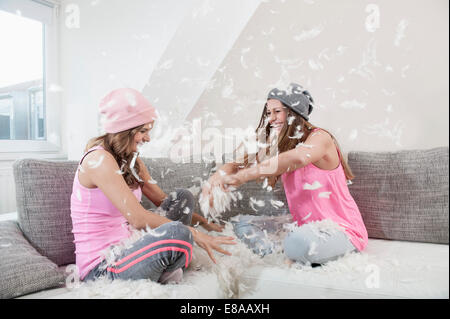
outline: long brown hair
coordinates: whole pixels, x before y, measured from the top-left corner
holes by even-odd
[[[271,146],[272,143],[270,134],[271,132],[270,125],[268,125],[267,108],[267,103],[266,103],[257,129],[256,130],[257,138],[264,141],[269,141],[269,146],[265,149],[260,149],[258,153],[253,155],[246,153],[243,158],[243,167],[249,167],[255,163],[259,163],[268,156],[271,157],[296,148],[299,143],[304,143],[314,129],[318,128],[293,111],[288,107],[282,103],[287,113],[287,118],[278,136],[278,140],[276,144],[277,148],[276,154]],[[341,149],[337,140],[331,133],[324,129],[319,128],[329,134],[341,154],[340,159],[344,170],[345,176],[347,180],[352,180],[354,177],[350,167],[345,159],[342,155]],[[274,185],[278,181],[279,176],[268,179],[270,185]],[[287,124],[289,119],[291,119],[291,123]]]
[[[145,125],[146,124],[124,131],[116,133],[107,133],[89,140],[85,148],[85,152],[92,147],[100,145],[107,151],[112,154],[121,170],[121,173],[126,183],[130,188],[135,189],[138,187],[143,185],[143,182],[138,180],[133,174],[130,165],[134,155],[134,152],[132,148],[135,134],[141,130]],[[136,162],[134,168],[135,173],[139,176],[140,168],[138,162]]]

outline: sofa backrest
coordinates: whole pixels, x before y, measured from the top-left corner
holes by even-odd
[[[149,169],[150,173],[164,192],[168,193],[179,187],[189,188],[199,199],[201,183],[199,177],[203,180],[207,180],[211,174],[215,172],[220,166],[217,168],[215,162],[199,164],[185,163],[176,164],[169,161],[154,160],[148,158],[143,160],[146,165]],[[280,180],[270,192],[263,188],[261,182],[252,181],[241,186],[238,190],[242,196],[241,200],[231,204],[230,210],[222,214],[220,219],[227,221],[232,217],[241,214],[275,215],[286,214],[289,212],[283,187]],[[143,197],[143,206],[148,209],[154,208],[154,205],[147,199]],[[264,203],[264,206],[250,205],[251,198]],[[198,200],[196,202],[195,212],[202,214]],[[277,201],[273,206],[271,200]]]
[[[193,193],[195,198],[198,199],[201,191],[201,180],[207,180],[215,167],[215,161],[203,161],[199,163],[195,163],[192,158],[186,160],[185,162],[175,163],[168,158],[141,158],[148,169],[152,179],[156,181],[158,186],[167,194],[169,194],[179,188],[184,188],[188,189]],[[144,196],[142,196],[142,204],[144,208],[149,209],[155,208],[154,204]],[[198,200],[196,200],[195,212],[200,212],[199,207]]]
[[[221,215],[221,220],[228,220],[232,217],[240,214],[274,216],[289,214],[289,209],[283,185],[280,177],[279,179],[272,189],[267,187],[263,181],[250,181],[240,186],[236,191],[242,195],[242,199],[232,203],[229,211],[227,211]],[[235,154],[228,153],[222,155],[222,160],[217,169],[226,163],[235,161],[236,159]]]
[[[283,186],[280,179],[270,191],[263,187],[263,182],[252,181],[242,185],[236,191],[242,195],[242,199],[232,203],[229,211],[227,211],[221,215],[221,219],[228,220],[232,217],[240,214],[253,215],[263,215],[270,216],[290,214]]]
[[[369,237],[375,238],[449,244],[449,147],[440,147],[426,150],[413,150],[394,152],[377,153],[373,152],[349,152],[348,157],[348,162],[355,176],[353,183],[349,189],[359,208],[368,232]]]
[[[359,208],[370,238],[424,242],[445,244],[449,244],[449,147],[440,147],[426,150],[409,150],[393,152],[349,152],[348,157],[348,162],[355,176],[349,189]],[[230,211],[223,215],[227,218],[239,214],[277,215],[289,212],[282,184],[279,180],[271,193],[264,190],[261,183],[253,182],[245,184],[238,189],[245,196],[237,205],[232,207]],[[249,204],[250,197],[264,201],[265,205],[261,207],[253,205],[259,212],[254,211]],[[277,209],[270,204],[271,200],[279,201],[284,204],[281,208]]]
[[[16,161],[13,166],[16,191],[16,200],[19,225],[25,237],[38,252],[47,257],[56,264],[60,266],[75,263],[75,249],[70,212],[70,200],[74,178],[78,163],[74,161],[54,161],[30,159],[22,159]],[[142,158],[152,177],[167,194],[177,188],[188,188],[195,186],[194,177],[200,177],[207,179],[211,170],[215,166],[215,162],[205,163],[176,164],[167,158],[150,159]],[[142,205],[147,208],[155,207],[144,195]]]

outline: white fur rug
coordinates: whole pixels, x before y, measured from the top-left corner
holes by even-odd
[[[238,298],[252,288],[239,279],[248,268],[259,265],[289,269],[295,272],[299,271],[324,276],[338,276],[338,273],[359,273],[364,271],[369,262],[368,258],[363,254],[352,253],[321,267],[314,268],[307,266],[289,263],[281,250],[279,242],[275,242],[275,252],[262,258],[256,255],[237,239],[237,245],[222,246],[233,255],[227,256],[215,252],[217,264],[214,264],[204,250],[195,245],[192,262],[185,272],[181,283],[164,285],[148,280],[140,280],[130,281],[101,279],[85,283],[81,282],[77,284],[70,283],[66,286],[70,288],[70,298],[112,298],[116,299],[127,298],[147,298],[152,299],[165,298]],[[232,227],[231,223],[227,223],[223,233],[210,233],[215,236],[235,236]],[[334,227],[327,222],[317,223],[319,227]],[[287,225],[286,230],[290,229],[293,225]],[[285,234],[279,233],[281,240]]]

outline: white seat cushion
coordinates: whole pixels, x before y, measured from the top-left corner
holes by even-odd
[[[361,253],[352,253],[337,260],[315,268],[293,264],[289,266],[279,259],[279,265],[272,264],[255,266],[247,270],[241,277],[241,281],[248,287],[239,293],[239,298],[278,298],[282,299],[297,298],[449,298],[449,245],[370,239],[367,248]]]
[[[287,266],[281,256],[272,256],[261,260],[257,257],[249,258],[250,252],[236,246],[234,257],[222,256],[220,262],[231,261],[243,264],[235,266],[243,269],[242,274],[238,275],[240,284],[236,286],[239,290],[235,298],[274,299],[321,298],[449,298],[449,250],[448,245],[370,239],[366,250],[362,253],[352,253],[338,260],[330,262],[323,266],[314,268],[296,265]],[[186,272],[183,281],[180,285],[162,285],[143,280],[130,282],[116,281],[109,283],[100,281],[82,285],[79,289],[71,289],[63,288],[45,291],[22,297],[23,298],[181,298],[202,299],[229,298],[229,292],[221,286],[216,272],[191,270]],[[206,259],[202,256],[200,263],[207,264]],[[266,263],[255,262],[254,258]],[[249,268],[250,263],[258,264]]]

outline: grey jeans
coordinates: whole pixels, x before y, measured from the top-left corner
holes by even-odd
[[[309,224],[305,224],[297,228],[287,234],[282,243],[282,247],[286,256],[292,260],[304,264],[318,265],[323,264],[329,261],[335,260],[349,252],[357,250],[344,232],[338,230],[326,231],[315,228]],[[273,253],[275,243],[267,238],[267,233],[273,233],[280,230],[279,229],[286,220],[286,216],[279,216],[277,222],[277,217],[253,216],[241,216],[239,221],[233,222],[233,226],[237,237],[243,241],[254,253],[262,256]]]
[[[150,279],[153,281],[158,281],[164,271],[173,271],[179,268],[185,269],[192,259],[193,241],[191,231],[184,225],[190,225],[194,206],[194,197],[190,191],[183,189],[178,189],[164,200],[160,207],[166,212],[166,217],[173,220],[154,229],[152,232],[145,235],[137,241],[129,248],[122,251],[119,256],[116,256],[114,263],[108,265],[105,259],[100,263],[85,276],[84,281],[93,280],[106,275],[109,279],[122,279],[127,280]]]

